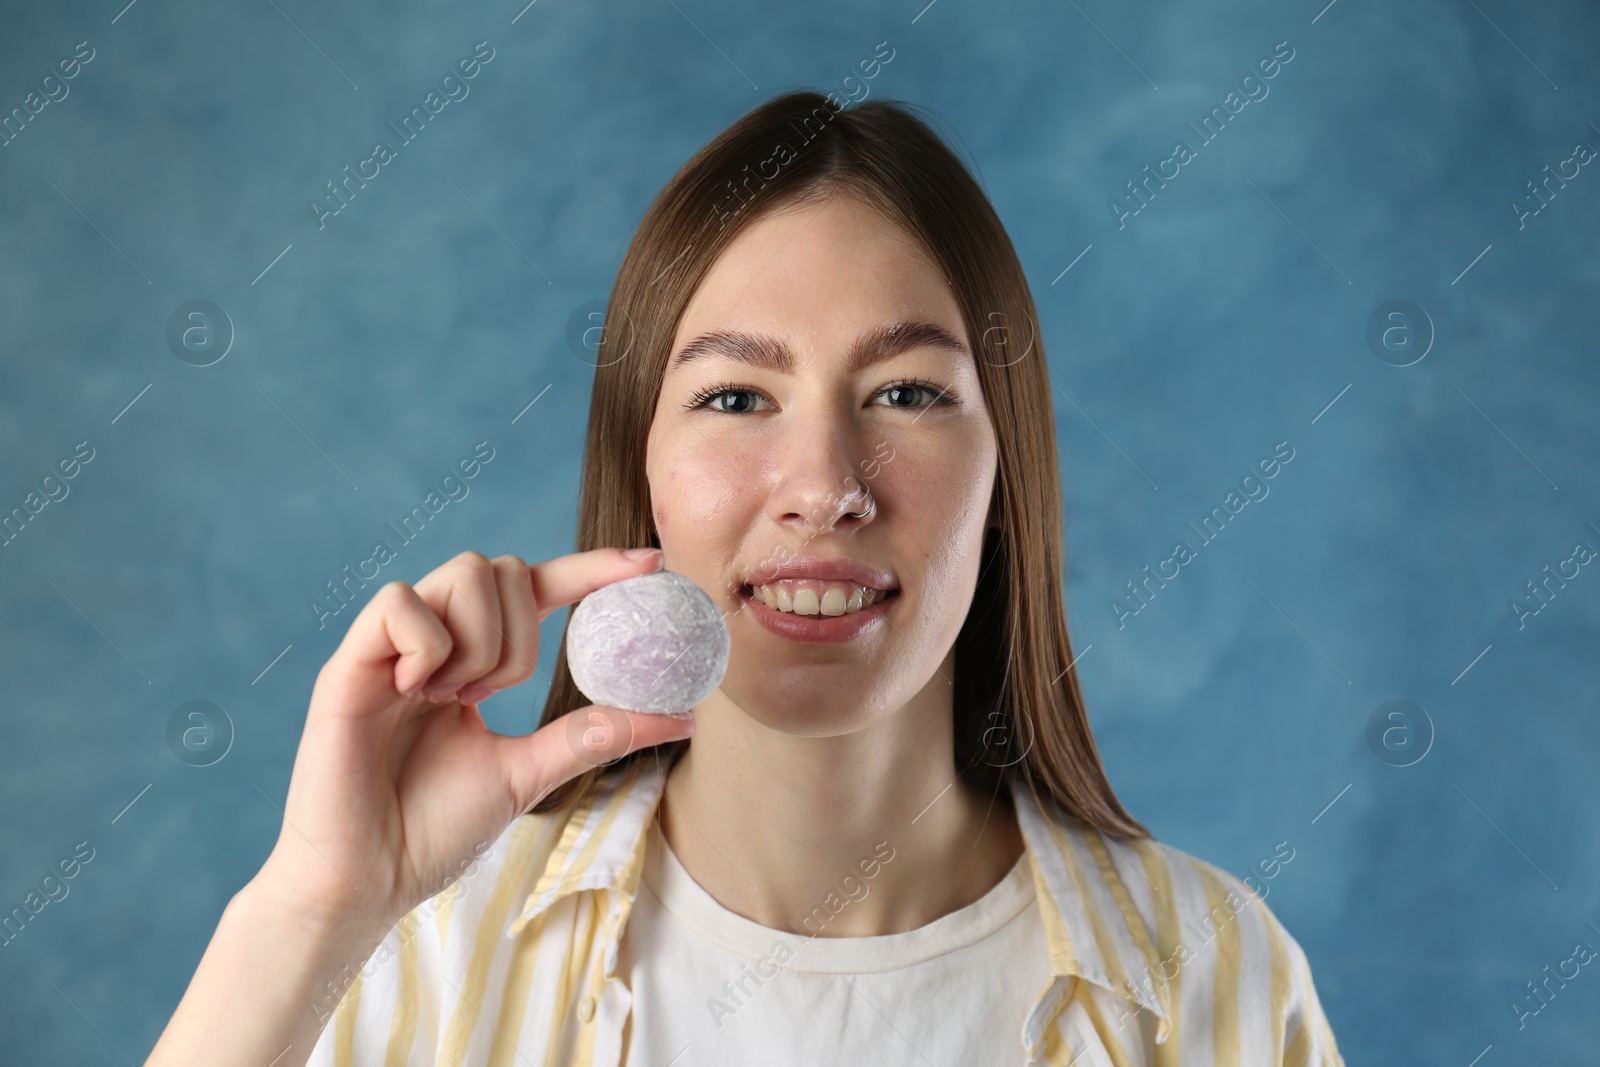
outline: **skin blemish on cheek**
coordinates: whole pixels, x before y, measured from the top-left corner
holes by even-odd
[[[652,495],[652,510],[658,531],[664,531],[668,525],[667,512],[665,507],[661,500]],[[679,472],[675,466],[667,470],[666,475],[669,484],[675,483]]]

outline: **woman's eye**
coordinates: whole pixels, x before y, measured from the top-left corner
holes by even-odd
[[[695,395],[686,406],[689,410],[704,408],[727,414],[740,414],[752,411],[756,403],[765,399],[764,395],[753,389],[735,386],[729,383],[703,390]],[[874,396],[875,400],[881,397],[889,397],[889,407],[911,410],[929,406],[954,404],[954,398],[942,388],[928,383],[908,380],[894,383],[878,391]]]
[[[911,403],[898,403],[891,399],[890,407],[913,407],[922,406],[914,400],[918,394],[928,395],[930,391],[925,387],[914,383],[897,383],[881,391],[878,395],[903,398],[911,397]]]
[[[725,413],[743,413],[749,410],[759,397],[754,392],[747,390],[724,389],[710,394],[701,401],[701,405],[709,407],[713,410]],[[736,402],[728,405],[722,405],[717,402],[729,397],[743,399],[743,403]]]

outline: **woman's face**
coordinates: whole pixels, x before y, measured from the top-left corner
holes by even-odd
[[[725,699],[766,725],[785,732],[819,736],[848,732],[916,700],[948,702],[956,639],[974,594],[996,470],[996,443],[958,307],[942,275],[910,237],[854,198],[839,195],[823,204],[788,208],[751,224],[724,250],[681,316],[649,433],[646,462],[652,509],[667,569],[685,574],[711,595],[727,618],[733,645],[727,676],[703,708]],[[833,617],[855,588],[841,581],[801,582],[781,577],[803,560],[865,563],[893,593],[866,611],[866,624],[844,640],[798,640],[760,622],[778,613],[749,595],[748,586],[774,580],[809,617],[781,616],[774,625],[832,627],[863,621],[851,613]],[[888,357],[852,369],[851,353],[877,339],[867,351]],[[725,337],[696,345],[701,354],[680,363],[684,349],[710,334]]]

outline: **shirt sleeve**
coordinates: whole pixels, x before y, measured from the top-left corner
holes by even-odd
[[[357,977],[326,1021],[307,1062],[307,1067],[378,1067],[383,1063],[384,1047],[377,1043],[372,1021],[378,1010],[374,986],[379,985],[362,974]]]
[[[1345,1067],[1315,986],[1307,957],[1299,944],[1276,917],[1269,912],[1273,938],[1279,939],[1289,976],[1289,994],[1285,1009],[1284,1036],[1282,1067]]]
[[[390,1063],[409,1063],[415,1043],[420,1039],[425,1049],[432,1033],[419,1033],[420,998],[419,985],[428,981],[431,967],[418,968],[419,956],[431,963],[426,938],[438,936],[421,907],[399,920],[341,993],[327,989],[308,1006],[317,1017],[326,1017],[306,1067],[383,1067]]]

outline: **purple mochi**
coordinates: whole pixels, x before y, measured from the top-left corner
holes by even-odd
[[[708,594],[689,578],[676,572],[661,571],[608,584],[584,597],[573,611],[566,637],[567,664],[575,685],[592,703],[648,713],[673,714],[691,710],[717,688],[726,673],[732,642],[724,617]]]

